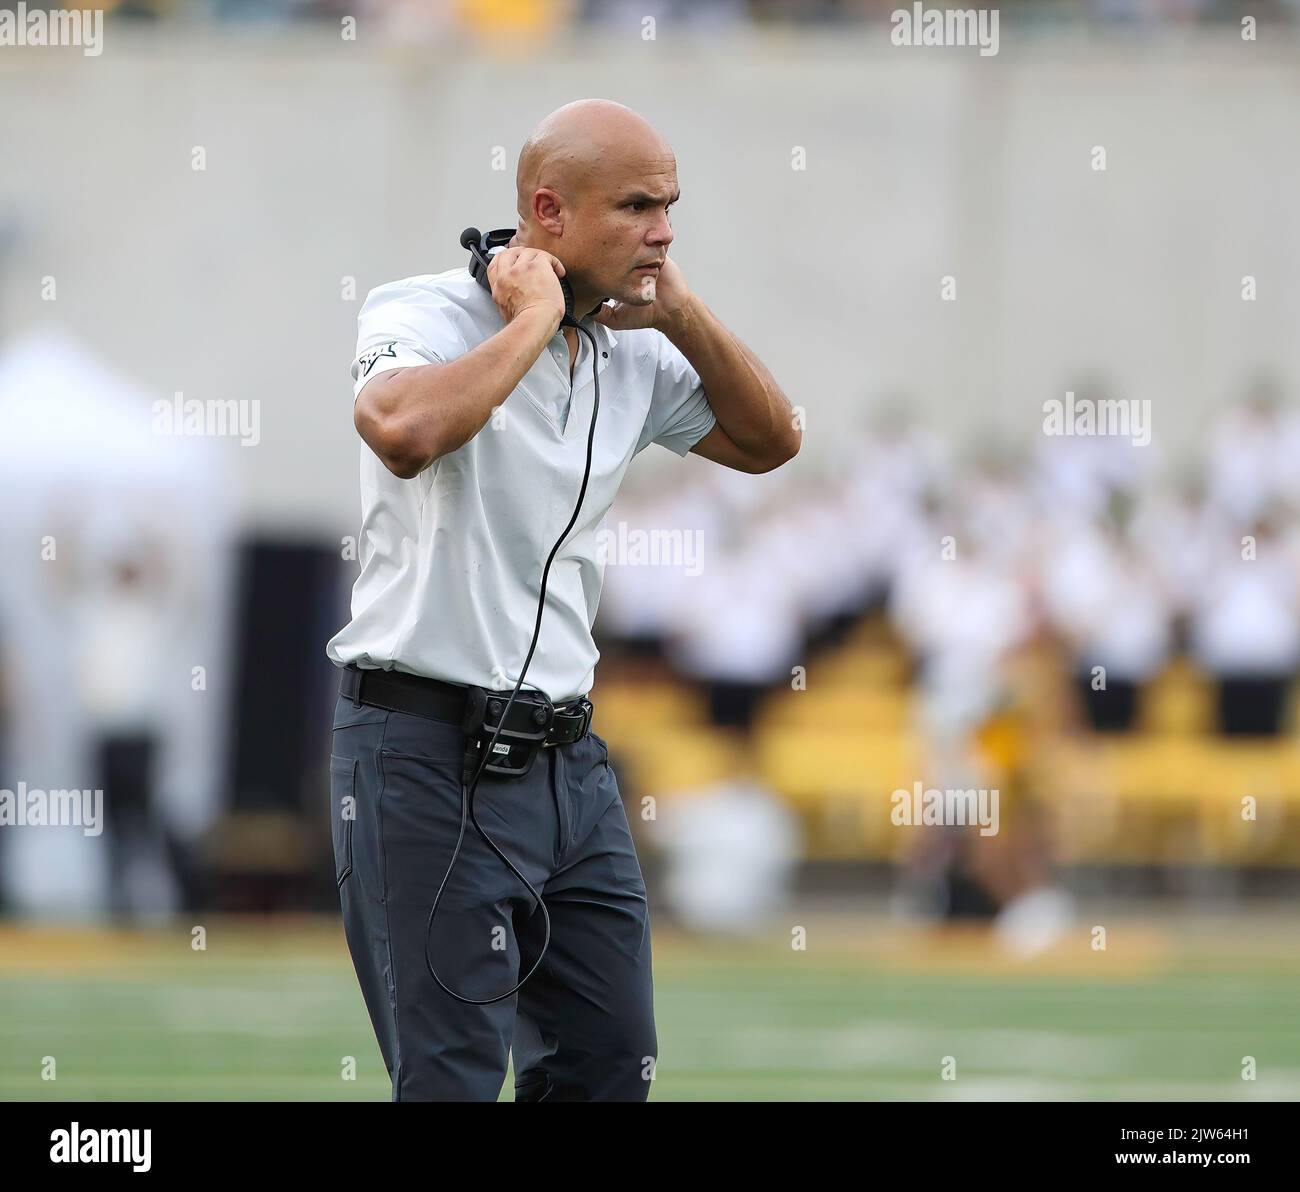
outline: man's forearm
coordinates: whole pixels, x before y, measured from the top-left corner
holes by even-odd
[[[798,451],[802,437],[795,420],[793,408],[767,367],[693,295],[683,310],[662,332],[681,351],[700,377],[717,421],[735,444],[755,458],[792,456]]]
[[[503,404],[545,348],[558,326],[558,318],[543,307],[527,309],[500,331],[469,352],[448,363],[417,366],[392,371],[376,378],[361,391],[355,416],[358,431],[391,471],[409,479],[473,438],[488,423],[494,409]]]

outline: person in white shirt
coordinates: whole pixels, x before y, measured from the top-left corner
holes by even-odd
[[[1274,736],[1285,730],[1287,698],[1300,667],[1300,560],[1293,540],[1283,530],[1284,508],[1269,510],[1256,521],[1229,527],[1213,542],[1217,549],[1191,607],[1189,633],[1192,656],[1218,680],[1217,696],[1219,729],[1230,736]]]
[[[348,943],[396,1099],[496,1100],[512,1050],[517,1100],[645,1100],[656,1054],[645,887],[604,741],[589,730],[596,650],[591,632],[603,579],[597,532],[633,456],[653,442],[752,474],[770,471],[796,455],[802,437],[790,403],[766,368],[693,293],[667,252],[673,238],[668,209],[679,199],[675,158],[663,138],[635,112],[606,100],[580,100],[542,121],[519,155],[517,233],[486,267],[487,289],[471,268],[411,278],[372,290],[360,314],[353,418],[361,439],[362,530],[351,622],[328,643],[327,654],[343,670],[330,763],[335,862]],[[565,323],[567,282],[576,326]]]

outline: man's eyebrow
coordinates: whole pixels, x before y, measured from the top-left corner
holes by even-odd
[[[665,201],[661,196],[642,191],[629,193],[620,201],[624,203],[637,202],[656,204]],[[681,194],[679,187],[667,202],[676,202],[680,200]]]

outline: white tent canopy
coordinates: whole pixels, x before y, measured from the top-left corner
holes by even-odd
[[[154,432],[154,398],[111,370],[66,333],[52,330],[32,334],[0,355],[0,555],[6,562],[0,591],[0,673],[5,711],[0,789],[92,789],[98,785],[93,744],[104,733],[144,730],[159,741],[154,784],[157,812],[176,835],[191,839],[212,821],[221,778],[230,650],[231,513],[228,482],[232,444]],[[94,916],[103,905],[106,840],[75,827],[6,827],[0,834],[6,902],[27,914]],[[173,894],[161,880],[140,901],[165,913]],[[201,666],[203,683],[198,691],[193,677]]]

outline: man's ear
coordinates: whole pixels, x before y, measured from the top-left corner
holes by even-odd
[[[533,205],[534,217],[540,226],[553,236],[559,237],[562,232],[563,222],[561,217],[562,205],[559,195],[551,189],[543,188],[536,192]]]

